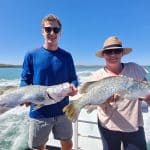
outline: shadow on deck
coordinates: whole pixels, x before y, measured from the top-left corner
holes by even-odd
[[[46,146],[47,150],[61,150],[61,148],[53,146]],[[27,150],[32,150],[30,148],[26,148],[28,149],[24,149]]]
[[[51,146],[47,146],[45,147],[49,150],[60,150],[62,149],[57,147]]]

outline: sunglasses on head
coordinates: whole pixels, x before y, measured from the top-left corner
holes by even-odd
[[[123,49],[121,48],[119,49],[111,49],[103,51],[103,53],[108,55],[115,54],[119,54],[123,52]]]
[[[53,27],[44,27],[46,33],[51,33],[53,31],[55,33],[59,33],[60,32],[60,28],[56,27],[51,28]]]

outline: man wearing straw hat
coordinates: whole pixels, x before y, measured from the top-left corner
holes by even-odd
[[[102,138],[103,148],[105,150],[120,150],[121,148],[121,141],[123,144],[123,146],[125,150],[146,150],[146,143],[144,130],[143,125],[143,120],[142,113],[140,108],[141,102],[140,100],[133,101],[127,100],[129,99],[124,99],[118,103],[116,103],[117,98],[119,98],[119,95],[115,94],[114,96],[110,98],[107,102],[103,104],[98,107],[98,127]],[[135,63],[131,62],[127,63],[123,63],[121,62],[121,58],[125,55],[129,54],[132,50],[131,48],[126,48],[122,46],[122,42],[121,41],[118,37],[114,36],[107,38],[104,43],[103,48],[99,50],[96,52],[96,56],[101,57],[99,58],[104,58],[106,63],[104,67],[98,70],[93,74],[92,79],[93,80],[97,80],[110,76],[115,76],[122,75],[127,76],[133,78],[137,80],[143,80],[147,79],[145,78],[147,71],[142,67]],[[150,100],[150,95],[149,97],[149,102]]]

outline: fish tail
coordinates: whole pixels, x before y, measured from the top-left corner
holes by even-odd
[[[69,119],[73,122],[75,122],[77,119],[80,113],[81,109],[79,103],[79,99],[77,100],[75,100],[71,102],[66,106],[63,108],[63,112],[65,112],[65,113],[68,118]]]

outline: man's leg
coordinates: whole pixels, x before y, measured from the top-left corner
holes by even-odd
[[[72,126],[72,122],[64,115],[60,115],[62,116],[55,117],[55,125],[52,130],[54,135],[54,138],[58,140],[60,140],[61,145],[62,149],[63,150],[71,150],[72,148],[72,142],[71,138],[72,140],[73,131]]]
[[[120,150],[121,148],[121,132],[113,131],[107,129],[101,126],[100,122],[98,120],[98,126],[102,141],[103,145],[103,150]]]
[[[146,143],[144,128],[143,127],[139,127],[139,130],[135,132],[124,133],[123,140],[124,149],[127,150],[131,150],[129,149],[136,150],[147,150]]]
[[[61,145],[62,149],[60,150],[72,150],[73,145],[72,140],[61,140]]]
[[[29,148],[33,149],[34,150],[46,150],[46,149],[45,145],[48,140],[50,132],[52,128],[52,124],[53,118],[48,119],[48,118],[32,119],[30,118],[29,134],[29,140],[28,145],[29,143]]]

